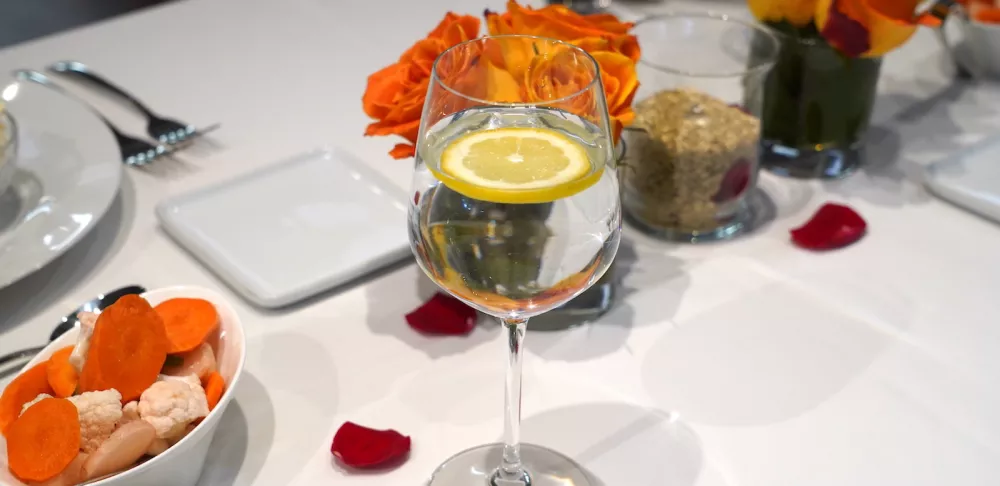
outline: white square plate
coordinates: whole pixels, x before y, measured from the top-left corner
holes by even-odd
[[[237,179],[167,200],[157,207],[157,217],[168,234],[245,298],[261,307],[274,308],[290,304],[349,281],[411,255],[406,234],[406,198],[400,190],[346,151],[332,147],[294,157]]]

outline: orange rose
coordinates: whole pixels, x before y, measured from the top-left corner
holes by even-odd
[[[922,21],[915,11],[921,0],[818,0],[816,7],[815,23],[820,32],[828,42],[846,55],[852,57],[876,57],[881,56],[900,46],[912,36]]]
[[[487,27],[491,35],[518,34],[534,35],[562,40],[578,46],[591,54],[599,64],[608,104],[608,110],[612,120],[614,137],[616,141],[623,127],[631,123],[633,118],[632,103],[638,84],[635,64],[641,54],[636,36],[627,33],[634,24],[620,21],[611,14],[580,15],[561,5],[552,5],[536,10],[521,6],[514,0],[509,0],[506,13],[500,14],[486,11]],[[505,49],[502,58],[490,56],[491,62],[510,71],[516,79],[524,79],[517,66],[528,66],[526,59],[533,55],[531,46],[527,45],[521,49]]]
[[[397,144],[389,154],[398,159],[413,156],[422,112],[434,59],[451,46],[479,36],[480,20],[472,16],[462,16],[449,12],[435,29],[405,52],[397,62],[369,76],[367,87],[362,99],[364,112],[376,121],[367,126],[365,136],[384,135],[398,135],[407,140],[410,144]]]
[[[764,22],[776,22],[787,21],[797,27],[802,27],[812,23],[816,10],[816,4],[817,0],[748,0],[748,6],[752,13],[760,20]]]
[[[486,11],[486,19],[490,35],[516,34],[533,35],[557,39],[576,44],[585,39],[599,39],[605,43],[600,50],[610,50],[624,54],[636,63],[640,58],[640,50],[637,38],[627,32],[635,25],[630,22],[621,22],[614,15],[608,14],[581,15],[562,5],[550,5],[537,10],[519,5],[515,0],[508,0],[506,13],[501,14]]]
[[[515,0],[509,0],[507,13],[486,12],[490,34],[525,34],[559,39],[574,44],[591,53],[600,66],[616,139],[622,127],[632,121],[631,103],[638,85],[634,68],[640,54],[637,38],[627,33],[633,25],[606,14],[581,16],[562,6],[555,5],[536,10],[520,6]],[[396,159],[415,155],[415,145],[435,59],[450,47],[478,36],[480,20],[471,16],[462,16],[449,12],[438,26],[404,53],[397,62],[371,75],[362,101],[365,113],[375,121],[366,128],[365,135],[399,135],[409,142],[396,145],[390,153]],[[446,59],[438,71],[444,82],[464,95],[495,102],[515,102],[553,98],[549,94],[529,93],[531,80],[525,75],[536,55],[531,42],[524,42],[522,46],[509,46],[481,53],[470,52],[465,56]],[[436,97],[439,106],[429,107],[428,123],[468,106],[469,100],[459,96],[445,95]],[[568,73],[565,82],[554,88],[563,94],[585,87]],[[593,98],[581,96],[577,99],[593,103]]]

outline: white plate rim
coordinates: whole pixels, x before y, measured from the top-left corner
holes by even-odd
[[[19,85],[17,97],[6,105],[18,125],[18,155],[14,162],[22,171],[33,174],[44,181],[55,175],[37,173],[51,170],[54,163],[45,157],[53,152],[37,140],[52,135],[65,140],[72,140],[82,163],[75,185],[68,193],[50,194],[48,187],[42,186],[42,201],[48,201],[49,212],[19,223],[6,233],[0,251],[0,289],[7,287],[42,268],[69,250],[88,234],[107,212],[118,193],[123,170],[120,153],[112,135],[97,116],[80,103],[50,89],[30,82],[24,82]],[[76,225],[76,231],[55,244],[45,243],[46,233],[54,228],[66,227]],[[59,113],[58,117],[47,117],[51,122],[42,127],[29,122],[43,113]],[[76,206],[60,203],[67,200],[80,203]],[[90,216],[82,223],[73,217]],[[44,205],[40,203],[32,208],[37,210]],[[31,150],[38,150],[38,155],[32,156]]]

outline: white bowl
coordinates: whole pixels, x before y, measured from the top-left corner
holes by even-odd
[[[220,336],[217,359],[220,373],[225,379],[227,385],[226,390],[215,409],[186,437],[163,453],[136,467],[114,476],[87,485],[89,486],[120,486],[131,485],[154,486],[194,486],[198,481],[204,467],[209,448],[216,432],[219,421],[233,397],[233,390],[237,387],[243,371],[246,352],[245,337],[240,319],[230,304],[217,292],[203,288],[188,286],[175,286],[146,292],[143,296],[152,306],[175,297],[201,298],[214,303],[220,317]],[[24,368],[27,369],[45,360],[58,349],[75,344],[78,331],[73,329],[51,343]],[[25,486],[7,470],[6,441],[0,435],[0,486]]]

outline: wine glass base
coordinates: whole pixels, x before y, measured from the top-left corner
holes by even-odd
[[[495,479],[494,474],[502,458],[504,444],[489,444],[469,449],[452,456],[434,472],[427,486],[597,486],[583,468],[566,456],[547,448],[530,444],[521,444],[520,448],[523,466],[528,476],[527,480],[509,480]]]

